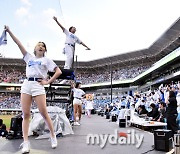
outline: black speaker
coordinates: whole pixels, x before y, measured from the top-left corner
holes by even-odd
[[[6,137],[8,139],[21,139],[22,137],[22,121],[23,119],[21,114],[20,114],[16,116],[11,118],[10,130],[9,131]]]
[[[174,134],[174,146],[175,154],[180,154],[180,133],[178,134]]]
[[[112,115],[112,122],[116,122],[117,120],[117,116],[116,115]]]
[[[95,109],[92,109],[91,112],[91,114],[95,114],[96,113]]]
[[[106,114],[106,119],[110,119],[110,115],[108,111]]]
[[[119,119],[119,127],[121,127],[125,128],[126,126],[126,119]]]
[[[154,130],[154,142],[155,150],[159,151],[163,151],[168,152],[171,150],[172,150],[173,146],[173,140],[172,142],[173,138],[172,132],[171,130],[167,130],[157,129],[159,130]]]
[[[127,116],[127,120],[130,120],[130,116]]]
[[[103,117],[104,116],[104,112],[102,112],[99,114]]]
[[[22,131],[22,120],[23,120],[21,115],[17,115],[17,116],[11,118],[10,130],[15,131]]]

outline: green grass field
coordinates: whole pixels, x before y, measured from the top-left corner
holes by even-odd
[[[0,119],[3,119],[3,124],[5,124],[7,129],[8,130],[9,130],[11,121],[11,118],[15,115],[0,115]]]

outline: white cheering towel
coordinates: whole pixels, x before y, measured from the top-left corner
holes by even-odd
[[[7,44],[6,31],[4,30],[0,38],[0,45],[4,45]]]

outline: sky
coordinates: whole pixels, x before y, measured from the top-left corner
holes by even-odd
[[[47,47],[47,52],[46,56],[54,60],[65,60],[65,56],[62,53],[65,41],[65,35],[52,18],[56,16],[61,24],[67,29],[71,26],[75,26],[77,30],[75,35],[86,44],[92,50],[85,50],[85,47],[77,44],[75,53],[78,57],[78,61],[89,61],[106,57],[143,49],[147,48],[153,44],[180,16],[180,0],[0,0],[0,33],[3,31],[4,25],[8,25],[13,33],[22,43],[28,52],[32,53],[37,42],[42,41],[46,43]],[[8,35],[8,44],[5,46],[0,46],[0,53],[7,58],[22,58],[21,52],[17,46]]]

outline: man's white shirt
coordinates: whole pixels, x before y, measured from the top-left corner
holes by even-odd
[[[75,43],[81,44],[79,43],[83,42],[74,34],[65,29],[64,32],[66,34],[66,38],[65,45],[66,43],[70,44],[75,45]]]

